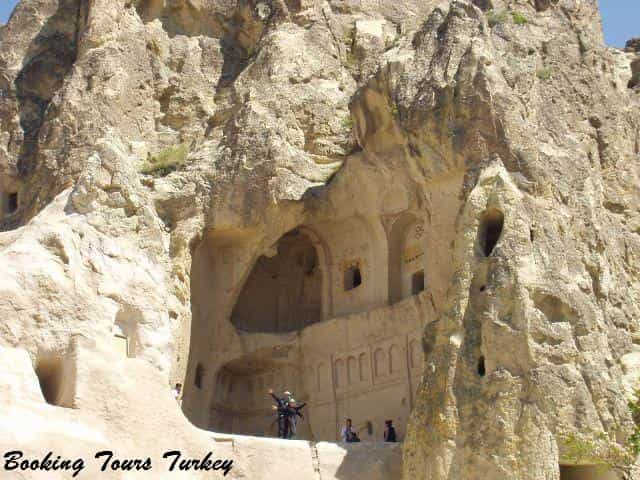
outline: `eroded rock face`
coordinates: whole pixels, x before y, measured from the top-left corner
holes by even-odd
[[[632,38],[626,42],[625,49],[626,51],[633,52],[639,52],[640,50],[640,38]]]
[[[400,477],[402,454],[400,445],[345,445],[223,435],[198,430],[182,415],[158,371],[143,360],[123,358],[113,351],[78,335],[72,337],[68,353],[51,370],[59,369],[65,375],[44,377],[41,368],[35,373],[26,350],[0,347],[0,398],[5,406],[0,413],[0,446],[22,451],[25,458],[40,461],[50,450],[64,459],[84,459],[83,467],[76,477],[121,479],[124,472],[112,469],[113,460],[150,459],[152,470],[126,471],[131,478],[159,478],[178,475],[183,478],[205,479],[225,472],[201,470],[180,471],[178,467],[169,471],[173,457],[163,458],[164,452],[181,451],[181,460],[191,459],[200,461],[210,452],[211,461],[222,460],[229,468],[224,478],[266,478],[274,472],[286,472],[297,478],[315,478],[338,479],[346,477],[377,480]],[[50,470],[37,472],[21,471],[21,478],[71,478],[73,471]],[[63,390],[69,403],[50,404],[44,400],[52,388]],[[114,454],[105,471],[101,470],[105,457],[94,459],[95,453],[107,450]]]
[[[637,311],[633,262],[625,253],[630,242],[637,245],[634,231],[637,213],[630,203],[636,194],[638,116],[625,103],[637,104],[637,95],[627,88],[628,73],[615,67],[619,53],[603,51],[593,2],[563,2],[562,10],[572,12],[569,19],[553,7],[542,14],[521,8],[528,22],[516,26],[509,21],[487,24],[477,10],[459,2],[446,13],[434,12],[425,26],[424,36],[429,59],[440,58],[447,69],[438,73],[437,94],[411,89],[404,121],[423,138],[421,126],[438,120],[440,112],[452,112],[449,126],[454,156],[459,145],[467,162],[480,161],[469,171],[453,254],[458,267],[441,317],[427,327],[425,338],[427,364],[405,450],[405,473],[412,478],[547,478],[562,458],[560,432],[573,429],[616,430],[626,423],[626,401],[619,388],[620,352],[635,351]],[[484,234],[485,211],[497,210],[505,217],[500,240],[487,259],[478,244]],[[432,114],[428,102],[442,102]],[[410,82],[398,82],[402,93]],[[453,122],[465,118],[461,129]]]
[[[73,351],[73,335],[111,346],[116,335],[125,339],[127,355],[141,358],[159,372],[146,383],[184,384],[183,411],[197,426],[238,431],[236,423],[219,422],[220,372],[245,378],[250,370],[294,365],[289,381],[311,405],[307,438],[334,440],[343,416],[384,405],[372,418],[377,422],[388,412],[405,422],[411,408],[404,447],[404,477],[437,479],[558,479],[564,431],[613,432],[623,442],[630,424],[625,400],[637,382],[639,203],[638,55],[604,48],[596,0],[520,1],[343,1],[23,0],[0,36],[0,260],[4,274],[0,282],[0,345],[23,348],[35,367]],[[253,272],[284,251],[307,253],[282,260],[293,289],[306,285],[291,296],[297,304],[283,309],[267,294],[260,304],[274,309],[265,327],[256,312],[236,303],[279,272]],[[361,356],[372,367],[353,381],[348,362]],[[423,329],[424,371],[418,388],[420,356],[411,354]],[[308,239],[303,250],[278,248],[290,236]],[[332,378],[325,391],[315,376],[322,364]],[[397,475],[397,463],[381,463],[379,475]],[[97,408],[106,393],[97,391],[85,404]],[[320,467],[305,464],[300,471],[314,476]],[[172,427],[192,439],[186,424]],[[279,292],[278,302],[293,301]]]

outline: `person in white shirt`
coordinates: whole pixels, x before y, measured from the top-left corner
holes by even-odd
[[[181,391],[182,385],[179,383],[178,382],[175,386],[175,390],[174,388],[173,393],[174,398],[179,405],[181,405],[182,399],[181,395]]]
[[[352,426],[352,422],[349,417],[346,421],[345,427],[342,428],[341,433],[341,438],[342,442],[349,442],[347,443],[353,442],[353,440],[358,437],[355,430]]]

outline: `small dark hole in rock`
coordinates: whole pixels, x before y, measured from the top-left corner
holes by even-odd
[[[425,286],[424,271],[415,272],[412,277],[412,294],[415,295],[423,291],[424,291]]]
[[[355,273],[354,271],[354,278],[353,282],[354,288],[358,286],[362,283],[361,274],[361,273],[359,269],[356,269]]]
[[[344,287],[345,291],[353,290],[362,284],[362,277],[360,269],[358,266],[351,266],[345,270],[344,277]]]
[[[473,0],[473,3],[479,8],[484,11],[487,11],[493,8],[492,2],[489,0]]]
[[[478,363],[477,369],[478,373],[481,377],[484,377],[486,372],[485,365],[485,360],[484,356],[480,356]]]
[[[485,213],[481,222],[479,234],[483,253],[486,257],[490,256],[499,240],[501,236],[504,224],[504,217],[503,213],[493,208]]]
[[[12,214],[13,213],[18,209],[18,194],[16,193],[12,193],[8,195],[8,200],[7,209],[8,213]]]
[[[479,289],[480,292],[484,292],[486,288],[486,286],[482,285]]]

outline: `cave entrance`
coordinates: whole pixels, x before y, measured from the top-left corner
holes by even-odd
[[[14,192],[15,193],[11,193],[8,195],[7,204],[7,213],[12,214],[16,212],[18,208],[18,194]]]
[[[268,389],[273,389],[275,395],[281,397],[284,391],[291,392],[299,404],[307,400],[303,383],[298,351],[274,348],[254,352],[232,361],[220,368],[215,376],[210,414],[211,429],[218,432],[258,436],[277,437],[276,413],[272,407],[276,403],[268,393]],[[303,412],[304,420],[299,419],[296,439],[311,439],[311,433],[308,421],[308,408]]]
[[[64,356],[51,354],[39,357],[36,364],[35,370],[41,389],[44,398],[46,402],[52,405],[70,408],[73,407],[75,398],[75,381],[76,383],[75,369],[71,367],[70,363],[65,360]]]
[[[500,211],[496,209],[486,211],[482,218],[479,231],[479,240],[480,246],[485,257],[489,257],[497,244],[501,236],[504,224],[504,214]]]
[[[316,248],[308,236],[299,230],[295,230],[284,235],[279,241],[273,256],[262,255],[257,260],[241,292],[231,315],[231,321],[240,330],[250,332],[287,332],[299,330],[322,319],[322,275]]]
[[[0,217],[4,215],[10,215],[16,212],[18,208],[18,192],[10,192],[8,193],[2,193],[0,196]]]
[[[63,358],[56,356],[51,356],[39,360],[36,368],[36,372],[41,388],[44,397],[48,404],[59,405],[59,397],[60,395],[63,376]]]
[[[560,465],[560,480],[620,480],[621,478],[616,472],[609,470],[603,470],[604,467],[592,465]]]

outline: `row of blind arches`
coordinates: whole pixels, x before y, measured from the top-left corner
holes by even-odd
[[[348,356],[346,360],[339,358],[334,361],[334,376],[336,388],[341,388],[369,380],[369,371],[372,366],[376,378],[403,373],[405,366],[405,360],[401,349],[393,343],[388,349],[378,348],[373,352],[373,366],[370,362],[368,353],[364,352],[356,356]],[[418,368],[421,364],[422,353],[417,340],[412,340],[409,345],[409,365],[410,369]],[[330,377],[326,364],[320,363],[317,368],[317,387],[319,391],[327,390],[330,385]]]

